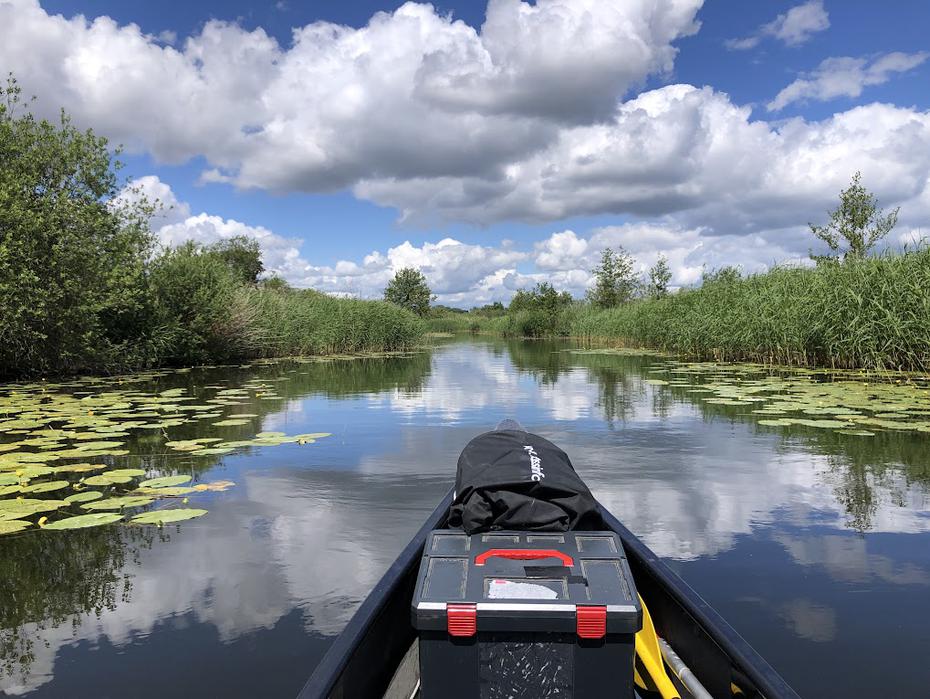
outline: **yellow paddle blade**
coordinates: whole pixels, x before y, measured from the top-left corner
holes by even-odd
[[[643,615],[643,623],[642,628],[635,636],[635,651],[652,682],[663,699],[680,699],[680,695],[666,672],[653,622],[644,601],[640,598]]]

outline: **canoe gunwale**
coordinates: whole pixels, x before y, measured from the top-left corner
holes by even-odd
[[[708,603],[620,521],[601,505],[600,509],[606,525],[620,536],[628,557],[654,579],[663,590],[705,633],[729,659],[733,666],[767,699],[801,699],[798,695],[768,662]],[[700,669],[692,666],[691,670],[700,677]],[[675,647],[676,652],[681,656],[681,649]]]
[[[337,637],[300,692],[297,699],[305,699],[342,696],[344,692],[337,686],[343,678],[343,674],[354,652],[364,641],[369,631],[385,611],[394,591],[403,586],[412,566],[420,559],[427,535],[434,529],[443,527],[454,495],[451,489],[385,573],[356,611],[342,632]],[[396,662],[391,665],[382,684],[386,687],[409,644],[406,644]],[[408,610],[413,591],[405,604]],[[353,693],[344,696],[363,696]],[[409,612],[405,618],[409,619]]]
[[[409,622],[409,606],[418,563],[429,531],[444,526],[453,495],[451,489],[374,587],[319,663],[299,694],[298,699],[340,699],[344,697],[380,696],[416,635],[411,627],[386,633],[377,626],[384,614]],[[610,512],[600,506],[607,529],[615,531],[621,538],[632,566],[641,570],[702,632],[720,658],[725,657],[732,668],[767,699],[799,699],[798,695],[772,667],[704,600]],[[373,630],[385,637],[379,646],[381,663],[387,670],[365,665],[371,676],[349,676],[346,672],[351,660],[363,649],[371,656],[373,639],[368,636]],[[688,662],[686,650],[673,643],[676,651]],[[690,668],[701,678],[702,672],[693,664]]]

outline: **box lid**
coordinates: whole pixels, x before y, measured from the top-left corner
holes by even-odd
[[[455,530],[434,530],[426,540],[412,606],[413,625],[420,630],[445,630],[453,636],[468,636],[480,631],[576,632],[581,638],[599,638],[612,633],[635,633],[641,626],[641,607],[620,538],[613,532],[583,531],[544,533],[502,531],[471,535]]]

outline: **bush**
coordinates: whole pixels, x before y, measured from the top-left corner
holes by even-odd
[[[163,362],[189,364],[223,361],[253,354],[258,339],[254,327],[254,317],[238,274],[221,256],[204,250],[192,242],[164,252],[152,264],[150,280],[154,314],[154,339],[158,359]]]
[[[37,120],[27,111],[21,113],[20,90],[11,78],[6,88],[0,88],[0,374],[13,375],[77,371],[95,367],[115,367],[143,359],[147,346],[137,338],[144,336],[149,316],[144,269],[152,243],[146,222],[148,210],[144,202],[134,207],[114,207],[105,203],[117,194],[116,166],[103,139],[75,128],[64,113],[56,124]]]

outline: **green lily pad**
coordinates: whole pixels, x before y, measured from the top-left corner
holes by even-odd
[[[0,536],[8,534],[12,534],[20,532],[33,526],[30,522],[21,520],[0,520]]]
[[[867,430],[838,430],[838,434],[853,436],[866,436],[868,437],[875,436],[875,433]]]
[[[185,496],[197,492],[197,488],[193,487],[170,487],[148,488],[140,488],[132,492],[141,496],[152,497],[168,497]]]
[[[46,524],[43,528],[47,530],[67,530],[92,527],[110,524],[120,521],[123,517],[120,513],[90,513],[67,518]]]
[[[80,506],[84,509],[93,510],[111,510],[132,507],[139,507],[150,504],[154,501],[152,498],[140,496],[123,496],[121,497],[109,498],[87,503]]]
[[[90,490],[87,490],[65,497],[64,501],[70,504],[74,504],[94,501],[104,497],[102,492]]]
[[[13,485],[0,486],[0,496],[3,496],[20,493],[23,487],[18,484],[11,484]]]
[[[107,472],[103,475],[116,476],[127,476],[131,478],[145,475],[145,470],[139,469],[126,468],[124,469],[115,469]]]
[[[250,419],[228,419],[211,423],[215,426],[241,426],[246,425],[250,423]]]
[[[154,489],[172,486],[181,486],[191,481],[191,476],[187,475],[174,475],[144,480],[137,485],[141,488],[150,488]]]
[[[7,518],[13,519],[56,510],[69,504],[63,500],[43,499],[24,499],[0,500],[0,515],[13,513],[13,515]]]
[[[131,482],[132,478],[128,476],[120,476],[118,475],[112,476],[106,473],[87,478],[82,482],[87,485],[100,487],[121,484],[125,484]]]
[[[157,510],[144,513],[135,516],[130,519],[130,523],[135,524],[143,524],[160,525],[188,520],[205,515],[208,511],[203,509],[185,508],[171,509]]]
[[[38,493],[51,492],[70,487],[70,483],[65,480],[60,480],[58,481],[53,481],[37,483],[23,487],[21,491],[28,493]]]

